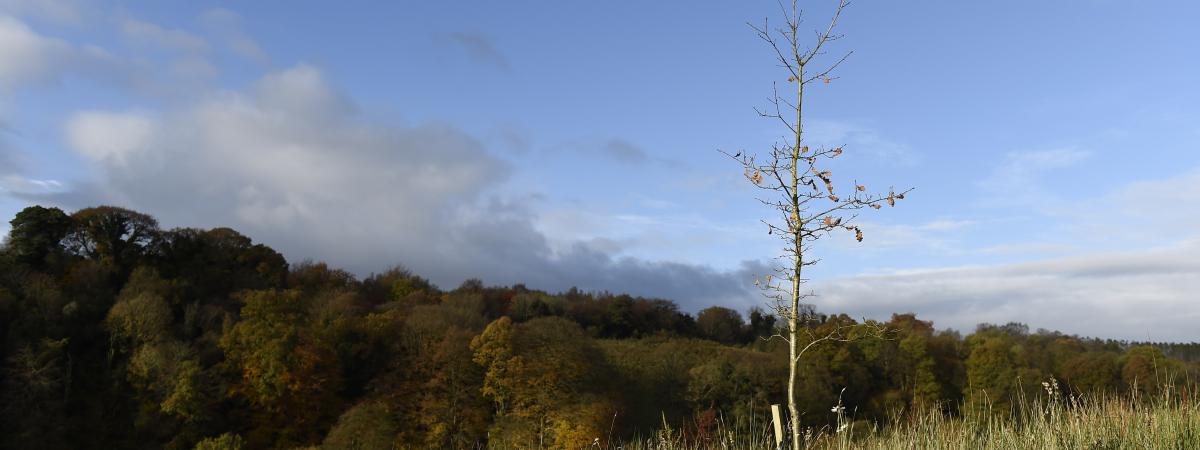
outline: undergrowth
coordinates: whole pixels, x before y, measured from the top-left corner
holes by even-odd
[[[1047,382],[1045,395],[1034,398],[1017,398],[1011,411],[997,413],[985,402],[963,404],[959,415],[949,416],[936,411],[910,412],[898,415],[888,424],[874,424],[839,415],[838,425],[805,429],[803,448],[817,450],[850,449],[1004,449],[1090,449],[1103,450],[1134,449],[1200,449],[1200,403],[1194,394],[1196,389],[1164,389],[1162,394],[1151,399],[1105,395],[1080,397],[1062,394],[1055,383]],[[608,446],[613,449],[636,450],[699,450],[774,449],[774,436],[766,416],[748,419],[718,420],[714,431],[701,435],[683,432],[666,426],[654,436]]]

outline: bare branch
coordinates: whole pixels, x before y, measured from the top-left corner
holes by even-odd
[[[838,60],[823,71],[802,81],[803,83],[807,84],[819,79],[824,79],[827,84],[830,80],[837,79],[837,77],[829,77],[828,75],[834,71],[839,66],[851,55],[853,54],[853,51],[848,51]]]
[[[829,41],[841,38],[833,34],[833,32],[843,11],[849,4],[849,0],[840,0],[837,6],[826,30],[818,35],[817,42],[812,50],[808,51],[807,54],[802,56],[798,65],[803,67],[816,56],[820,53],[821,48]]]
[[[804,143],[804,87],[816,81],[829,82],[836,78],[831,76],[853,52],[847,52],[821,70],[807,70],[819,55],[824,55],[827,44],[841,38],[836,29],[842,13],[849,4],[849,0],[839,0],[826,29],[816,32],[812,48],[801,51],[799,33],[801,14],[797,0],[792,0],[790,10],[779,0],[785,26],[773,29],[765,19],[762,26],[750,25],[760,39],[769,45],[779,66],[786,69],[789,83],[795,83],[794,102],[779,93],[779,82],[773,82],[767,108],[754,110],[759,116],[780,122],[787,132],[760,161],[740,151],[732,155],[722,151],[742,165],[745,177],[762,191],[777,197],[756,199],[763,205],[780,213],[774,220],[761,220],[769,234],[779,238],[783,244],[779,257],[781,264],[772,268],[777,277],[770,275],[754,281],[776,316],[784,320],[787,332],[773,335],[787,342],[789,351],[788,406],[791,417],[797,417],[796,395],[797,363],[810,350],[822,344],[882,335],[874,325],[847,323],[842,319],[818,320],[812,305],[803,302],[814,297],[815,293],[801,291],[801,286],[809,281],[803,277],[804,268],[818,264],[821,260],[812,256],[811,244],[836,230],[852,231],[860,242],[863,238],[862,228],[852,224],[858,216],[857,211],[867,208],[881,209],[883,205],[895,206],[911,189],[900,192],[889,190],[887,195],[866,193],[866,188],[856,181],[848,193],[836,190],[831,171],[817,167],[822,162],[842,155],[843,146],[811,149]],[[800,450],[800,437],[797,428],[792,427],[793,450]]]

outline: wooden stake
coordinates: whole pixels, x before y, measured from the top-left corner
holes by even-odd
[[[781,449],[784,437],[783,432],[782,421],[781,404],[772,404],[771,408],[776,445],[776,449]]]

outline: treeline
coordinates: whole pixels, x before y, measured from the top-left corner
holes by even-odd
[[[1163,352],[1167,357],[1188,362],[1200,362],[1200,343],[1193,342],[1189,343],[1153,342],[1135,342],[1129,343],[1118,340],[1118,345],[1122,347],[1145,346],[1149,346],[1157,348]]]
[[[516,447],[577,448],[651,433],[665,423],[701,439],[721,417],[750,417],[783,400],[786,350],[776,339],[774,318],[755,308],[744,317],[736,310],[713,306],[692,317],[670,301],[575,290],[552,294],[520,286],[489,287],[474,279],[447,291],[399,267],[361,279],[318,262],[290,265],[279,253],[228,228],[161,230],[151,216],[115,207],[88,208],[71,213],[35,206],[18,213],[0,255],[0,447],[16,449],[139,448],[472,448],[500,444]],[[816,316],[810,325],[815,336],[832,329],[886,329],[884,336],[817,345],[803,358],[799,389],[805,425],[822,425],[836,420],[829,408],[840,401],[859,420],[880,420],[899,411],[937,409],[952,415],[964,400],[985,398],[1000,412],[1017,393],[1037,396],[1052,377],[1070,394],[1115,393],[1153,395],[1167,382],[1196,376],[1195,345],[1138,345],[1029,330],[1020,324],[984,325],[968,336],[938,329],[910,314],[898,314],[885,323],[859,324],[845,315]]]

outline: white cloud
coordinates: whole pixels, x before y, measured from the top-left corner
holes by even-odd
[[[857,252],[867,251],[872,252],[892,251],[902,249],[925,252],[933,251],[944,254],[959,253],[965,250],[957,238],[977,222],[970,220],[944,218],[916,224],[889,224],[866,221],[855,221],[869,241],[869,245],[861,245],[853,239],[853,233],[833,232],[835,238],[830,240],[833,245],[841,249],[853,248]]]
[[[129,68],[118,64],[117,59],[103,49],[92,45],[73,45],[64,40],[39,34],[25,23],[12,17],[0,15],[0,94],[6,94],[19,86],[57,83],[65,73],[86,73],[91,77],[108,81],[129,82],[133,77]]]
[[[326,82],[322,73],[310,65],[300,65],[290,69],[267,74],[256,86],[256,103],[266,110],[284,112],[288,114],[302,116],[301,119],[318,121],[327,118],[332,119],[345,116],[354,109],[350,101],[332,89]]]
[[[190,56],[174,60],[170,65],[170,72],[177,79],[182,80],[201,81],[201,82],[214,79],[218,76],[219,70],[206,58],[195,56]]]
[[[1019,255],[1031,258],[1060,257],[1010,265],[901,273],[885,276],[835,280],[827,283],[831,304],[879,313],[904,307],[927,314],[944,325],[970,329],[974,322],[1026,321],[1031,325],[1097,336],[1137,339],[1195,339],[1194,324],[1200,313],[1194,304],[1200,283],[1200,262],[1195,257],[1200,243],[1200,170],[1190,170],[1175,176],[1137,181],[1086,198],[1059,198],[1050,203],[1028,203],[1024,206],[1041,205],[1033,218],[1041,232],[979,249],[981,253]],[[1031,187],[1024,194],[1045,193],[1038,180],[1048,171],[1068,168],[1087,159],[1091,153],[1072,148],[1008,155],[1008,161],[991,181],[1014,181]]]
[[[1083,249],[1098,250],[1132,249],[1171,244],[1200,237],[1200,210],[1194,206],[1200,203],[1200,169],[1190,169],[1173,176],[1133,181],[1102,192],[1086,192],[1086,196],[1070,197],[1061,194],[1054,195],[1035,181],[1031,182],[1032,189],[1024,193],[1024,198],[1014,195],[1006,205],[1019,208],[1022,217],[1011,222],[1025,222],[1020,235],[1008,237],[1010,241],[993,245],[988,249],[1000,253],[1014,253],[1022,248],[1034,253],[1052,253],[1065,254]],[[1009,230],[1016,229],[1016,224],[1008,223],[1004,228]],[[1063,164],[1071,159],[1056,159]],[[995,199],[994,204],[1004,204]]]
[[[408,255],[404,253],[441,231],[441,224],[455,208],[506,177],[509,167],[486,154],[471,138],[451,128],[434,125],[407,128],[378,126],[355,116],[349,102],[327,85],[317,69],[303,65],[265,76],[252,91],[215,93],[194,105],[153,118],[141,113],[91,111],[77,114],[65,126],[68,144],[100,168],[105,195],[126,200],[175,224],[213,226],[232,224],[246,227],[292,250],[292,256],[325,258],[360,269],[384,269],[384,254],[399,259],[422,257],[435,258],[435,254]]]
[[[1072,148],[1063,148],[1042,151],[1022,152],[1015,152],[1007,154],[1006,164],[1000,168],[999,174],[1012,176],[1018,178],[1024,178],[1041,171],[1069,167],[1085,159],[1090,156],[1090,152]]]
[[[996,255],[1062,255],[1079,252],[1079,247],[1073,245],[1061,243],[1039,242],[1022,242],[1018,243],[999,244],[982,247],[976,251],[983,254]]]
[[[893,312],[913,311],[939,325],[969,331],[978,323],[1019,321],[1038,327],[1094,336],[1134,339],[1195,340],[1195,324],[1200,317],[1195,295],[1200,289],[1200,221],[1200,170],[1191,170],[1172,177],[1138,181],[1087,198],[1059,199],[1032,214],[1036,232],[1003,233],[1009,241],[973,248],[969,246],[952,247],[964,254],[998,255],[1010,260],[1023,257],[1026,261],[1012,264],[915,270],[893,270],[877,274],[822,280],[812,286],[820,296],[817,303],[822,310],[886,319]],[[945,244],[944,234],[969,225],[972,234],[985,227],[1016,228],[1010,221],[986,221],[977,222],[933,222],[920,226],[867,226],[872,245],[863,248],[887,247],[889,241],[908,242],[913,253]],[[1037,181],[1046,171],[1070,167],[1089,157],[1087,152],[1067,149],[1033,154],[1012,154],[1002,172],[1010,175],[1005,180],[1024,180],[1041,190]]]
[[[205,11],[201,16],[201,22],[234,54],[245,59],[266,65],[270,64],[270,59],[255,40],[242,31],[242,17],[233,11],[221,8],[215,8]]]
[[[73,51],[72,47],[64,41],[39,35],[22,22],[10,17],[0,16],[0,89],[11,89],[19,84],[43,82],[52,77],[67,64]]]
[[[1200,186],[1200,169],[1195,169],[1173,177],[1155,180],[1145,180],[1131,183],[1117,190],[1095,205],[1095,209],[1108,210],[1115,206],[1122,212],[1122,218],[1113,222],[1112,226],[1127,229],[1133,228],[1158,235],[1169,234],[1198,234],[1200,227]],[[1097,220],[1105,220],[1102,216]]]
[[[996,266],[913,270],[884,275],[835,279],[822,282],[816,288],[820,295],[817,304],[825,311],[845,311],[854,315],[883,319],[893,312],[911,311],[926,319],[932,319],[938,326],[970,331],[980,322],[1002,323],[1016,321],[1039,327],[1090,336],[1158,340],[1195,340],[1195,322],[1200,319],[1200,311],[1195,304],[1195,293],[1200,291],[1200,261],[1194,257],[1200,246],[1192,244],[1152,251],[1111,253]]]
[[[8,146],[4,139],[0,139],[0,175],[16,174],[22,172],[25,165],[25,155]]]
[[[523,203],[494,197],[513,169],[485,149],[479,141],[455,128],[440,124],[411,125],[377,123],[360,114],[352,101],[330,86],[317,68],[301,65],[266,75],[248,92],[214,92],[187,106],[160,114],[92,111],[75,114],[65,127],[66,142],[96,168],[97,183],[57,195],[25,198],[50,199],[70,208],[101,202],[115,203],[152,214],[169,226],[232,226],[278,249],[293,260],[315,258],[364,274],[401,263],[445,286],[453,286],[465,278],[478,276],[491,283],[524,283],[548,289],[565,289],[573,285],[585,289],[619,291],[672,298],[691,310],[716,303],[745,306],[757,300],[747,289],[753,263],[728,272],[695,265],[618,257],[612,242],[581,238],[569,245],[554,245],[535,226],[538,217]]]
[[[1042,178],[1049,172],[1069,168],[1091,157],[1091,152],[1073,148],[1058,148],[1049,150],[1007,153],[1003,162],[988,176],[980,180],[977,184],[987,195],[985,203],[991,206],[1035,206],[1041,208],[1057,208],[1061,200],[1045,188]]]
[[[33,179],[14,174],[0,175],[0,191],[19,192],[52,192],[64,188],[64,185],[59,181],[51,179]]]
[[[127,39],[142,45],[160,47],[175,51],[190,53],[199,53],[207,51],[209,47],[208,43],[201,37],[180,29],[167,29],[155,24],[134,19],[128,18],[121,22],[121,31]]]
[[[25,15],[48,19],[54,22],[68,24],[76,24],[82,21],[83,14],[77,2],[72,0],[0,0],[0,11],[7,11],[13,14]]]
[[[65,130],[67,142],[80,154],[90,159],[112,165],[125,166],[130,159],[146,151],[151,137],[154,131],[154,124],[146,114],[138,113],[119,113],[91,111],[75,113],[68,121]]]
[[[811,120],[806,123],[804,132],[807,137],[807,142],[817,145],[831,147],[846,145],[849,152],[859,152],[869,155],[876,160],[886,161],[893,164],[912,165],[916,163],[918,159],[916,154],[908,145],[886,138],[877,131],[868,127],[846,122],[823,120]]]

